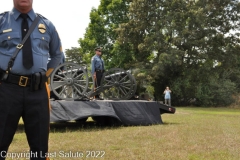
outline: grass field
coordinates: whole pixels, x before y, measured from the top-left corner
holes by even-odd
[[[162,114],[163,125],[141,126],[126,127],[122,126],[118,127],[100,127],[95,125],[91,122],[87,125],[82,125],[78,123],[71,123],[51,124],[51,128],[49,144],[49,153],[52,160],[61,160],[90,159],[125,160],[240,160],[240,108],[196,108],[178,107],[175,114]],[[22,124],[20,122],[19,128],[9,149],[9,153],[27,153],[28,147]]]

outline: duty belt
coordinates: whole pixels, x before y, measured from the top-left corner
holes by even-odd
[[[94,70],[97,72],[103,72],[105,70]]]
[[[30,86],[31,82],[30,84],[31,80],[31,76],[23,76],[19,75],[9,74],[7,80],[6,78],[5,82],[16,84],[23,87]]]

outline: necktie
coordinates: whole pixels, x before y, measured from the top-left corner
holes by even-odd
[[[31,40],[29,36],[22,48],[22,53],[23,65],[26,69],[30,69],[33,65],[33,60],[32,51]],[[27,14],[21,14],[20,17],[22,17],[23,21],[22,22],[22,29],[21,27],[22,33],[22,39],[24,38],[28,31],[28,29],[29,29],[27,20],[28,16]]]

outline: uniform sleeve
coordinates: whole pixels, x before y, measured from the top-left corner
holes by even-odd
[[[65,55],[63,53],[62,58],[62,63],[65,63]]]
[[[92,57],[91,62],[91,73],[94,74],[95,70],[95,61],[94,57]]]
[[[104,60],[102,60],[103,64],[102,68],[103,68],[104,71],[105,69],[105,65]]]
[[[51,36],[51,40],[49,46],[49,54],[51,59],[48,64],[47,68],[49,69],[50,68],[55,68],[60,64],[62,57],[63,53],[64,54],[62,50],[62,46],[60,38],[53,24],[51,23],[49,24],[51,25],[50,28],[52,29]]]

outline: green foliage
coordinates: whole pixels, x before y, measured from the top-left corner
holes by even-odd
[[[66,49],[65,53],[66,55],[66,61],[68,62],[72,62],[77,64],[86,65],[86,62],[87,56],[85,53],[84,55],[82,51],[81,53],[81,49],[76,47],[72,47],[71,49]]]
[[[219,106],[230,105],[233,101],[231,98],[233,93],[240,92],[240,85],[238,81],[240,77],[240,72],[238,69],[240,65],[239,48],[239,38],[240,2],[237,0],[221,0],[217,1],[203,0],[199,1],[185,0],[169,0],[165,1],[159,0],[102,0],[100,5],[97,10],[93,8],[90,14],[91,21],[87,29],[83,39],[79,39],[80,48],[80,52],[84,61],[90,61],[91,57],[94,53],[93,49],[97,46],[104,46],[103,54],[106,64],[106,68],[118,67],[132,70],[139,87],[137,93],[148,92],[151,97],[154,93],[159,100],[163,99],[162,93],[166,86],[169,86],[172,92],[173,105],[188,105],[192,104],[209,106],[210,105]]]
[[[207,73],[203,75],[207,77],[203,77],[201,76],[201,72],[205,69],[199,69],[193,72],[195,72],[196,73],[191,73],[190,69],[188,75],[183,76],[179,76],[174,82],[172,85],[172,89],[174,94],[173,98],[176,104],[186,105],[209,106],[225,106],[229,105],[234,102],[232,95],[236,93],[237,88],[235,83],[231,81],[225,73],[221,75],[219,75],[216,71],[216,69],[206,70],[204,71]]]
[[[142,65],[138,66],[142,73],[148,73],[142,76],[146,84],[151,84],[155,87],[156,95],[161,98],[162,92],[168,84],[173,92],[173,103],[180,105],[185,104],[189,104],[194,101],[196,105],[229,105],[232,101],[231,97],[236,90],[236,82],[232,81],[231,75],[223,76],[229,70],[233,71],[232,67],[237,66],[239,57],[238,53],[239,35],[232,33],[232,30],[239,30],[239,2],[227,0],[223,1],[186,1],[178,0],[158,1],[134,0],[130,7],[129,22],[122,25],[119,31],[119,39],[120,43],[131,43],[135,52],[136,61]],[[147,79],[147,75],[153,77]],[[148,72],[145,71],[147,67]]]
[[[126,68],[125,63],[126,61],[129,62],[129,57],[131,61],[131,59],[128,54],[134,51],[130,50],[128,45],[121,45],[116,41],[118,35],[116,31],[120,24],[128,21],[127,13],[128,11],[128,5],[132,0],[101,0],[101,3],[98,9],[92,9],[90,16],[90,23],[87,29],[83,39],[79,39],[79,43],[84,53],[89,53],[92,57],[94,54],[93,49],[97,46],[103,46],[103,56],[105,63],[106,69],[113,68],[113,67]]]

